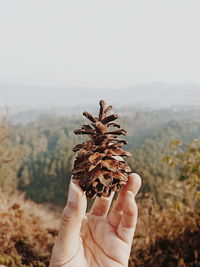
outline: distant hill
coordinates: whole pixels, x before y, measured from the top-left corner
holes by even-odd
[[[196,106],[200,105],[200,86],[193,84],[179,84],[179,85],[164,83],[154,83],[122,88],[103,88],[96,89],[90,88],[80,88],[58,87],[42,87],[19,85],[0,84],[0,108],[7,106],[13,109],[21,110],[26,109],[33,109],[66,108],[70,110],[78,109],[82,109],[89,106],[96,106],[96,102],[100,99],[104,99],[111,104],[119,106],[136,106],[159,107],[184,106]]]

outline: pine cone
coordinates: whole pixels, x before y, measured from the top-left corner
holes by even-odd
[[[83,191],[86,191],[86,197],[91,198],[103,196],[108,197],[111,193],[111,191],[119,191],[122,185],[127,184],[128,176],[131,171],[130,167],[125,163],[122,157],[125,156],[131,156],[131,153],[122,149],[123,144],[124,145],[128,143],[126,141],[118,138],[119,135],[127,135],[127,133],[124,129],[114,130],[109,130],[108,127],[115,127],[120,128],[120,124],[112,122],[118,118],[117,114],[107,115],[112,108],[112,106],[106,106],[105,102],[102,100],[99,102],[100,106],[99,116],[95,117],[87,112],[83,112],[83,115],[91,121],[91,125],[83,125],[82,128],[74,131],[75,134],[85,134],[90,136],[90,140],[76,146],[73,150],[76,154],[74,165],[72,172],[73,179],[79,179],[79,184]]]

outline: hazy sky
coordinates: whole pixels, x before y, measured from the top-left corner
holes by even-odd
[[[117,87],[128,86],[156,81],[176,83],[190,82],[200,84],[200,0],[93,0],[0,0],[0,83],[4,82],[36,85],[102,87]]]

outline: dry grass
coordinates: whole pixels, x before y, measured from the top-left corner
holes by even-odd
[[[40,204],[36,203],[29,199],[25,198],[25,193],[17,191],[11,195],[9,194],[4,193],[0,193],[0,213],[2,209],[4,211],[8,210],[15,204],[19,205],[20,207],[25,213],[30,214],[36,215],[43,220],[43,226],[47,228],[50,227],[58,228],[60,220],[59,220],[62,209],[60,207],[51,205],[52,204],[45,203],[47,204]]]
[[[10,267],[27,266],[48,266],[48,262],[57,231],[59,220],[59,216],[57,212],[53,211],[47,206],[38,205],[31,201],[25,200],[22,194],[16,194],[8,200],[6,200],[5,195],[0,194],[0,202],[1,206],[0,215],[1,220],[0,221],[0,263]]]
[[[177,206],[170,202],[166,208],[161,210],[156,203],[155,204],[151,195],[146,195],[138,200],[139,212],[139,219],[137,229],[132,248],[131,257],[130,256],[129,266],[168,266],[166,267],[175,266],[200,266],[200,257],[199,253],[200,249],[200,215],[199,211],[190,210],[184,206]]]

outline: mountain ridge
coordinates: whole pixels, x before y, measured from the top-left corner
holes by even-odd
[[[136,85],[131,87],[115,88],[101,88],[97,89],[81,87],[48,87],[24,85],[16,85],[0,83],[0,108],[6,107],[31,109],[62,107],[80,107],[94,106],[99,99],[104,99],[109,103],[119,106],[136,105],[136,106],[157,107],[184,106],[199,106],[200,102],[200,85],[186,83],[182,84],[175,84],[156,82],[154,83]]]

